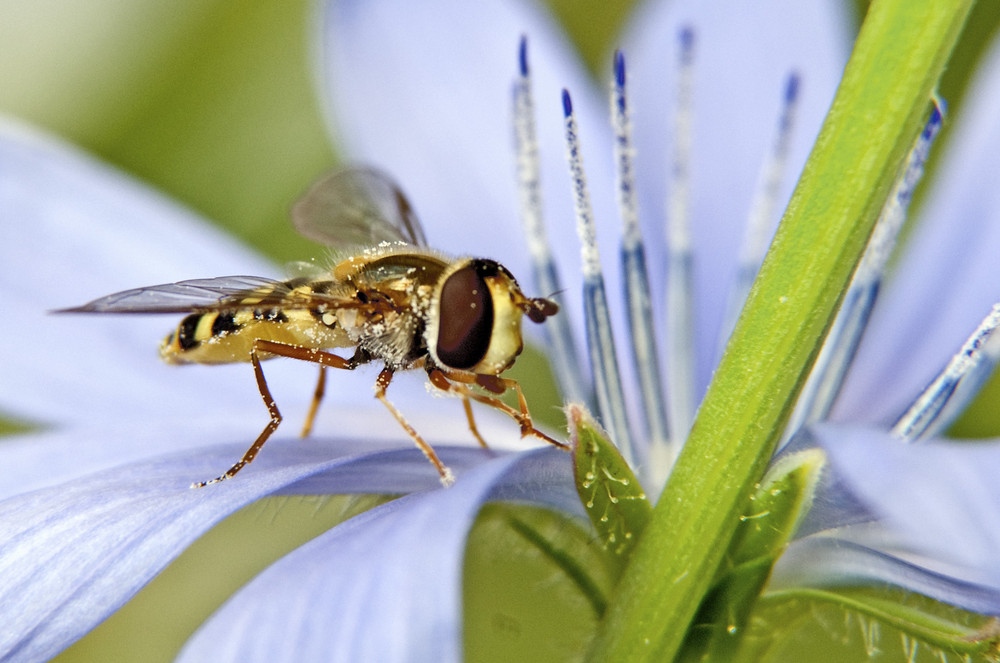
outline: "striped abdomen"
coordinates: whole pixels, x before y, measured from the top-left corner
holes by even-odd
[[[165,338],[160,347],[161,358],[168,363],[196,363],[211,364],[249,361],[253,340],[264,339],[292,345],[322,349],[348,346],[352,344],[337,322],[336,315],[330,312],[300,309],[286,310],[272,308],[212,311],[190,314],[183,319],[175,330]]]

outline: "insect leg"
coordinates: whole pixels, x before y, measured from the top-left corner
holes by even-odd
[[[252,462],[260,450],[282,421],[282,417],[270,392],[260,364],[259,352],[312,362],[324,367],[352,370],[358,363],[354,357],[349,360],[333,354],[309,348],[299,347],[262,339],[256,339],[253,344],[250,355],[259,391],[271,417],[267,425],[240,460],[222,475],[213,479],[192,484],[192,488],[197,488],[222,481],[236,475],[243,467]],[[321,393],[320,384],[316,391]]]
[[[463,385],[456,385],[449,382],[441,371],[435,368],[428,371],[428,377],[431,383],[440,390],[458,395],[462,401],[468,424],[470,431],[484,449],[489,447],[479,432],[475,422],[470,400],[470,390]]]
[[[530,434],[563,449],[569,449],[568,445],[552,438],[534,427],[525,398],[518,382],[512,379],[489,375],[477,375],[473,376],[460,373],[448,372],[435,368],[428,372],[430,379],[438,388],[457,393],[465,393],[467,397],[490,406],[503,412],[520,424],[522,437]],[[495,396],[478,393],[463,385],[478,384],[494,394],[501,394],[509,389],[514,389],[518,399],[519,409],[514,409]]]
[[[259,391],[271,417],[267,425],[240,460],[235,463],[226,473],[210,480],[193,483],[191,488],[199,488],[225,480],[234,476],[246,465],[252,461],[264,444],[281,422],[282,417],[271,395],[258,358],[256,343],[251,351],[251,359]]]
[[[391,413],[413,440],[418,447],[435,467],[439,473],[441,482],[446,488],[455,482],[454,474],[440,459],[430,445],[422,439],[418,433],[412,428],[395,407],[386,397],[385,393],[394,373],[391,369],[385,368],[380,373],[376,381],[375,390],[375,396]]]
[[[488,448],[487,444],[479,432],[475,422],[469,396],[464,393],[460,395],[470,431],[483,448]]]
[[[325,393],[326,375],[326,366],[321,365],[319,371],[319,377],[314,391],[314,395],[304,422],[300,435],[301,438],[308,437],[311,432],[316,414],[320,403]]]

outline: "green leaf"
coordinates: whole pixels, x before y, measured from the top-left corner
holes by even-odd
[[[753,608],[770,575],[772,567],[787,546],[800,522],[811,506],[817,485],[826,458],[820,449],[811,449],[784,456],[774,463],[751,497],[750,507],[742,516],[713,589],[706,598],[694,620],[678,659],[682,661],[708,661],[732,659],[742,639]]]
[[[564,514],[541,508],[507,504],[488,504],[483,509],[470,535],[466,551],[463,585],[465,660],[478,662],[491,661],[552,662],[580,660],[593,635],[619,572],[619,564],[603,547],[585,523]]]
[[[623,457],[583,406],[569,403],[566,408],[574,463],[576,488],[588,515],[606,549],[623,560],[627,559],[636,544],[652,513],[652,507],[642,487]]]
[[[837,589],[798,589],[767,593],[760,600],[742,650],[734,660],[752,662],[803,660],[818,663],[873,659],[917,662],[966,661],[996,661],[1000,646],[1000,623],[997,619],[961,610],[903,590],[867,588],[841,588]]]

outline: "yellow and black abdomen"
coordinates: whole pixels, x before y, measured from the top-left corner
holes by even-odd
[[[354,345],[338,324],[335,316],[328,312],[299,309],[273,309],[245,309],[212,311],[190,314],[183,319],[175,330],[165,338],[160,347],[160,356],[165,362],[175,364],[189,363],[212,364],[248,362],[254,341],[260,339],[297,346],[325,349]],[[260,358],[268,358],[267,354],[261,353]]]

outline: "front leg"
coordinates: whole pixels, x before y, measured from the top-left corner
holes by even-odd
[[[428,377],[434,386],[444,391],[458,395],[465,399],[472,399],[501,411],[508,415],[520,425],[522,437],[530,435],[540,438],[553,445],[565,450],[571,448],[567,444],[554,439],[534,427],[526,401],[519,384],[516,380],[489,375],[469,375],[461,373],[445,371],[438,368],[430,368],[428,372]],[[473,384],[481,386],[495,394],[501,394],[510,389],[514,389],[518,399],[519,409],[514,409],[495,396],[478,393],[467,386]],[[479,437],[472,420],[471,408],[466,413],[478,439]]]

